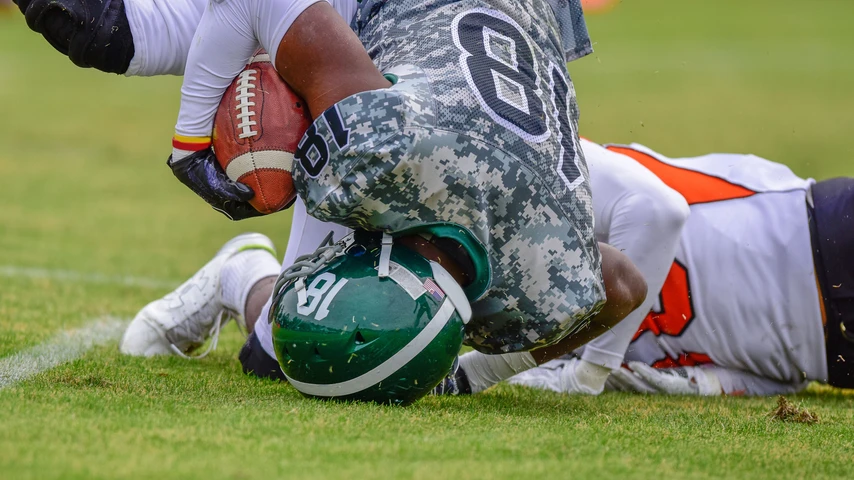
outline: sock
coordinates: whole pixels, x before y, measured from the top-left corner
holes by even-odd
[[[581,390],[588,394],[597,395],[602,392],[606,381],[611,372],[609,368],[589,362],[585,360],[579,360],[576,365],[575,370],[575,377]]]
[[[279,275],[281,268],[279,262],[272,254],[265,250],[247,250],[236,254],[224,263],[221,275],[221,299],[224,306],[231,311],[236,312],[241,318],[245,318],[245,308],[249,293],[254,285],[263,278]]]
[[[536,362],[529,352],[520,352],[501,355],[488,355],[475,351],[466,353],[460,357],[460,367],[464,372],[469,384],[472,393],[478,393],[492,386],[517,374],[537,366]]]

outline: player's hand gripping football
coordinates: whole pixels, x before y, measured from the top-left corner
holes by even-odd
[[[230,180],[217,160],[211,148],[195,152],[176,161],[170,156],[167,162],[173,173],[180,181],[203,199],[215,209],[232,220],[238,220],[263,215],[248,203],[255,195],[252,189],[246,185]]]

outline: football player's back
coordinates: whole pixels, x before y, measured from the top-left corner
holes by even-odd
[[[658,366],[688,365],[711,362],[724,367],[741,369],[786,382],[799,382],[805,378],[820,379],[827,377],[821,316],[807,217],[807,193],[813,181],[798,178],[787,167],[750,155],[715,154],[685,159],[668,159],[640,146],[611,148],[628,155],[648,167],[670,186],[683,194],[691,206],[691,213],[683,231],[676,258],[653,311],[645,320],[627,353],[627,360],[638,360]]]

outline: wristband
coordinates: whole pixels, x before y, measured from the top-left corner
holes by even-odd
[[[211,146],[211,137],[193,137],[174,134],[172,141],[172,145],[174,149],[184,150],[194,152],[203,150]]]

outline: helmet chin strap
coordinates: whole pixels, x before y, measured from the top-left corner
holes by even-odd
[[[378,269],[378,275],[381,279],[389,276],[390,266],[390,258],[393,240],[392,236],[384,232],[382,238],[382,242],[380,255]]]
[[[311,254],[301,256],[296,258],[294,264],[283,271],[278,278],[273,291],[275,297],[292,279],[295,283],[295,288],[298,298],[298,306],[305,306],[308,302],[305,283],[305,278],[313,274],[325,266],[332,259],[339,255],[343,252],[343,247],[339,244],[333,242],[333,232],[330,231],[315,251]]]
[[[442,288],[460,316],[464,324],[468,323],[472,316],[472,311],[471,306],[462,288],[449,272],[443,268],[440,264],[434,261],[430,261],[434,279],[441,289]]]

